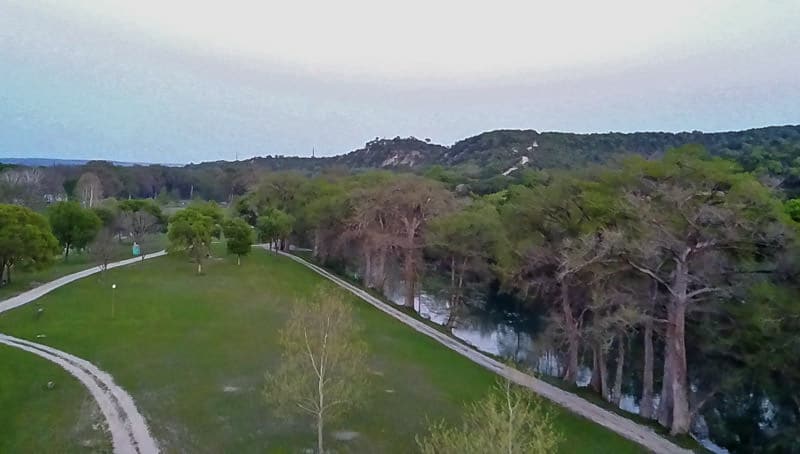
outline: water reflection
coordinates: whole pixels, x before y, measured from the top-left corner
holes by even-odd
[[[483,352],[513,360],[534,367],[538,357],[534,349],[533,337],[541,328],[542,322],[540,316],[521,312],[513,307],[513,303],[508,296],[497,293],[482,294],[476,293],[469,294],[456,306],[451,305],[449,292],[445,290],[435,291],[426,290],[419,293],[415,299],[415,311],[422,317],[442,326],[448,326],[452,335]],[[391,286],[384,291],[388,300],[398,305],[402,305],[404,301],[403,287],[399,285]]]

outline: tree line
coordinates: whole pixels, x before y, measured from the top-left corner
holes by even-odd
[[[659,159],[627,158],[616,164],[573,171],[534,172],[522,182],[488,195],[458,194],[442,183],[419,175],[374,172],[352,175],[325,172],[314,179],[291,173],[271,173],[249,192],[231,203],[230,211],[260,232],[272,232],[263,217],[282,219],[282,231],[266,235],[276,247],[284,247],[286,238],[311,248],[316,261],[356,275],[366,287],[382,292],[393,273],[404,283],[404,305],[411,309],[424,274],[444,275],[450,282],[453,307],[463,304],[465,288],[496,285],[519,300],[521,310],[548,309],[548,330],[536,340],[559,358],[560,375],[567,385],[574,385],[582,370],[591,370],[589,386],[603,398],[618,405],[624,393],[637,397],[641,416],[653,419],[676,435],[687,434],[701,414],[719,443],[739,450],[765,449],[776,453],[796,444],[800,411],[798,399],[800,345],[792,333],[800,326],[796,257],[797,204],[729,160],[711,157],[701,148],[689,146],[671,151]]]

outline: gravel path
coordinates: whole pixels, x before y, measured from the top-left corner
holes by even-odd
[[[139,413],[131,396],[116,384],[111,376],[85,360],[48,346],[9,336],[0,333],[0,343],[32,353],[57,364],[79,380],[87,389],[96,401],[107,422],[112,438],[114,452],[120,454],[143,454],[158,453],[159,449],[155,440],[151,435],[144,417]],[[0,303],[0,313],[7,311],[33,301],[55,289],[74,281],[101,271],[98,266],[90,269],[67,275]],[[132,258],[107,265],[109,269],[141,262],[142,258]],[[165,251],[147,255],[145,259],[163,256]]]
[[[354,294],[383,312],[408,325],[417,331],[432,338],[476,363],[505,378],[525,387],[573,412],[609,429],[631,440],[656,453],[691,453],[692,451],[681,447],[659,435],[654,430],[598,406],[578,396],[508,366],[480,352],[452,337],[435,329],[434,328],[399,311],[361,289],[343,280],[322,268],[291,254],[280,252],[280,254],[302,264]]]

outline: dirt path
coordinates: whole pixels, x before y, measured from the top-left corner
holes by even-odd
[[[96,401],[107,422],[112,438],[114,452],[120,454],[147,454],[160,452],[158,446],[151,434],[144,418],[137,409],[131,396],[116,384],[111,376],[85,360],[48,346],[9,336],[0,333],[0,343],[5,345],[23,350],[39,356],[58,365],[77,378],[87,389]],[[0,303],[0,313],[4,312],[28,303],[55,289],[74,281],[101,271],[98,266],[90,269],[67,275]],[[140,262],[142,258],[133,258],[109,264],[108,269]],[[162,251],[157,253],[147,255],[145,259],[163,256],[166,252]]]
[[[291,254],[280,252],[280,254],[304,265],[349,291],[383,312],[408,325],[417,331],[434,339],[440,343],[499,375],[527,388],[575,413],[615,432],[626,438],[635,442],[656,453],[689,453],[693,451],[681,447],[659,435],[651,428],[638,424],[631,420],[600,407],[582,398],[508,366],[482,353],[454,338],[431,327],[426,324],[407,315],[392,307],[359,288],[343,280],[322,268]]]

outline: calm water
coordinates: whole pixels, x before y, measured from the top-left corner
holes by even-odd
[[[513,360],[531,370],[553,376],[559,376],[563,370],[557,356],[541,348],[536,348],[535,337],[543,331],[546,322],[544,310],[539,313],[519,310],[519,303],[509,296],[493,291],[486,293],[472,293],[456,308],[450,307],[449,289],[429,283],[415,298],[415,309],[420,316],[444,327],[449,324],[452,335],[483,352]],[[404,290],[401,281],[388,286],[384,293],[389,300],[398,305],[402,305],[404,301]],[[632,395],[623,395],[620,404],[621,409],[636,414],[640,413],[637,398]],[[698,441],[712,452],[723,454],[729,451],[716,445],[705,436],[698,437]],[[588,386],[592,372],[590,368],[584,367],[579,372],[577,382],[578,386]],[[704,425],[704,421],[698,421],[700,425]]]

